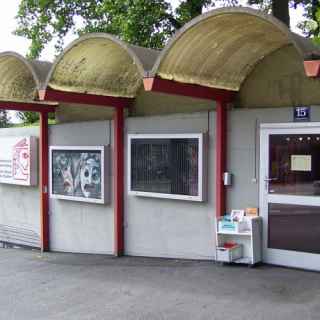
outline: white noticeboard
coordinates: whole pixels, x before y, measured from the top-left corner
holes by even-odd
[[[312,156],[310,155],[291,155],[291,171],[299,171],[310,172],[312,169]]]
[[[14,184],[16,185],[33,186],[37,185],[37,138],[32,136],[28,137],[0,137],[0,183]]]

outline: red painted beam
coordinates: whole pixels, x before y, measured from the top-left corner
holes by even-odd
[[[226,210],[226,190],[223,179],[223,175],[226,170],[227,148],[227,109],[226,104],[218,100],[216,103],[216,216],[219,217],[225,214]]]
[[[124,192],[124,108],[118,108],[115,110],[114,123],[114,154],[113,158],[114,176],[114,235],[115,233],[114,242],[114,254],[117,256],[122,256],[124,253],[124,222],[123,224],[124,216],[124,204],[123,200]]]
[[[151,91],[164,93],[168,94],[179,95],[210,100],[217,100],[225,102],[231,102],[234,98],[236,94],[236,91],[232,91],[221,89],[217,89],[203,86],[194,84],[181,83],[175,81],[162,79],[157,77],[150,78],[144,78],[144,87],[146,91]]]
[[[46,112],[44,113],[51,112],[55,112],[55,110],[58,105],[59,104],[48,104],[36,102],[25,102],[11,101],[7,101],[1,100],[0,103],[0,109],[12,110],[17,111],[23,111],[42,112]]]
[[[41,228],[41,251],[49,251],[49,198],[48,194],[49,172],[49,161],[48,157],[49,153],[48,130],[48,113],[40,113],[40,148],[39,152],[40,156],[40,206],[41,210],[40,214]]]
[[[129,107],[133,100],[133,98],[116,97],[81,93],[62,91],[56,90],[49,88],[45,90],[39,90],[39,94],[40,100],[51,101],[80,104],[93,105],[102,106],[104,107],[123,108]]]

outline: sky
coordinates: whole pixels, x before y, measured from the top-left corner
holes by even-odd
[[[26,55],[30,42],[26,39],[16,36],[12,34],[16,27],[16,22],[14,18],[18,10],[18,7],[20,0],[2,0],[1,3],[2,4],[0,14],[0,52],[9,51],[14,51],[19,53],[24,56]],[[291,16],[292,28],[295,32],[299,32],[295,26],[302,17],[302,7],[297,10],[292,10]],[[40,59],[51,61],[53,60],[55,55],[54,48],[53,44],[50,44],[43,52]],[[68,34],[65,40],[65,45],[67,45],[77,37],[72,34]],[[179,4],[180,0],[171,0],[172,6],[175,7]],[[243,0],[242,2],[244,5],[245,1]]]

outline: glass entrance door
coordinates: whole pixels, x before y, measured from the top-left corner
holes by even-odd
[[[264,229],[263,254],[265,262],[275,264],[316,270],[320,270],[320,124],[290,124],[262,125],[261,129],[260,178],[260,208],[264,223]]]

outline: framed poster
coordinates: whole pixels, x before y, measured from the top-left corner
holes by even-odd
[[[192,133],[188,134],[128,134],[128,194],[138,196],[162,198],[193,201],[206,201],[207,187],[207,135],[202,133]]]
[[[104,204],[108,201],[109,188],[106,187],[106,161],[109,148],[104,146],[73,147],[59,146],[52,146],[50,149],[50,194],[51,198]]]
[[[0,183],[4,183],[27,186],[37,186],[38,171],[37,166],[38,161],[37,150],[37,137],[28,136],[26,137],[0,137]]]

